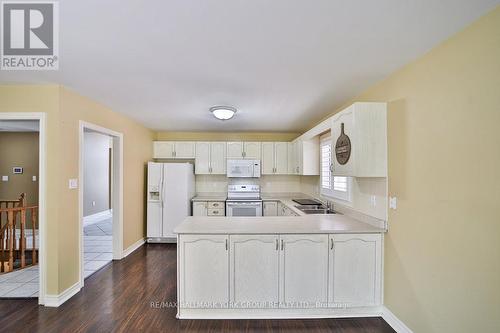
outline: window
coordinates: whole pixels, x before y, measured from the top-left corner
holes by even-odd
[[[350,201],[351,181],[350,177],[333,176],[331,172],[331,167],[333,155],[331,137],[326,137],[321,139],[320,151],[321,167],[321,194],[330,197],[346,201]]]

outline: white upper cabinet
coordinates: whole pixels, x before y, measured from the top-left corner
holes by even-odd
[[[252,307],[253,303],[256,307],[275,304],[279,301],[279,249],[278,245],[279,235],[230,235],[230,299],[234,307]]]
[[[262,157],[261,166],[262,174],[288,174],[288,142],[262,142]]]
[[[340,305],[344,305],[349,307],[364,306],[372,306],[381,304],[381,270],[382,264],[381,247],[382,239],[380,234],[338,234],[334,235],[330,235],[330,243],[329,304],[334,307]]]
[[[244,158],[243,143],[244,142],[227,142],[227,158],[230,159],[240,159]]]
[[[247,159],[256,159],[260,160],[261,158],[261,142],[244,142],[244,158]]]
[[[195,174],[226,174],[226,142],[196,142]]]
[[[154,141],[153,144],[153,157],[158,159],[162,158],[167,159],[175,158],[182,159],[191,159],[195,158],[195,142],[183,141],[173,142],[175,141]]]
[[[288,162],[287,169],[289,174],[302,175],[319,175],[319,148],[319,137],[315,137],[310,139],[297,139],[290,143],[288,143],[287,162]]]
[[[321,303],[326,308],[328,299],[328,235],[320,234],[318,235],[281,235],[280,245],[281,249],[280,260],[280,265],[281,279],[280,284],[281,288],[280,293],[281,297],[280,302],[284,302],[284,304],[296,304],[296,307],[314,307]]]
[[[227,142],[227,159],[256,159],[261,160],[261,142]]]
[[[385,103],[356,103],[332,117],[332,126],[331,130],[332,136],[332,174],[338,176],[369,177],[387,177],[387,115]]]

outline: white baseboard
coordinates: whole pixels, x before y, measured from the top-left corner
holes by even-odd
[[[384,306],[382,310],[382,317],[396,332],[401,333],[413,333],[411,329],[406,326],[399,318],[397,318],[395,314],[391,312],[388,308]]]
[[[104,210],[106,211],[99,212],[91,215],[85,216],[83,218],[83,225],[86,226],[91,225],[104,220],[107,219],[112,218],[112,210]]]
[[[78,293],[81,289],[81,287],[80,282],[78,282],[73,285],[61,293],[57,295],[52,295],[46,294],[44,300],[44,306],[51,307],[58,307],[68,300],[73,296]]]
[[[145,243],[145,239],[143,238],[141,239],[140,239],[136,242],[123,251],[122,258],[122,259],[124,258],[136,250],[140,247]]]

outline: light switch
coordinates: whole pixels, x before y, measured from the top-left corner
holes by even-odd
[[[37,176],[32,176],[32,181],[35,182],[37,181]]]
[[[78,187],[78,180],[76,179],[69,179],[69,189],[77,189]]]
[[[2,180],[3,182],[7,182],[9,179],[9,177],[7,176],[2,176]]]
[[[397,197],[390,197],[389,200],[389,207],[392,209],[396,210],[397,208]]]

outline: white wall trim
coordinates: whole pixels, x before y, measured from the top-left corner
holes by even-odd
[[[58,307],[80,291],[81,287],[79,281],[61,293],[57,295],[46,295],[45,298],[45,303],[44,305],[48,307]]]
[[[397,318],[395,314],[390,311],[387,307],[383,306],[382,311],[382,317],[396,332],[401,333],[413,333],[413,331],[409,328],[398,318]]]
[[[110,209],[108,210],[107,210],[83,217],[83,225],[86,226],[94,224],[107,219],[112,218],[112,210]]]
[[[113,168],[112,175],[112,202],[111,206],[113,210],[112,214],[113,222],[113,260],[120,260],[123,256],[123,193],[124,189],[123,182],[123,159],[124,153],[123,144],[124,146],[123,134],[91,123],[79,120],[79,190],[79,241],[80,273],[79,284],[82,288],[84,284],[84,265],[83,242],[83,227],[84,223],[83,212],[83,195],[84,173],[84,134],[85,130],[89,130],[110,136],[113,144],[113,155],[112,164]]]
[[[47,157],[47,144],[46,135],[47,137],[46,113],[42,112],[2,112],[0,115],[0,119],[5,120],[39,120],[39,175],[38,179],[39,191],[39,219],[38,223],[39,235],[39,258],[38,262],[39,270],[39,291],[38,304],[45,305],[47,271],[46,236],[45,237],[46,223],[46,185],[47,169],[46,165]]]
[[[141,238],[143,239],[140,239],[123,251],[122,258],[124,258],[139,248],[144,244],[145,244],[145,238]]]

